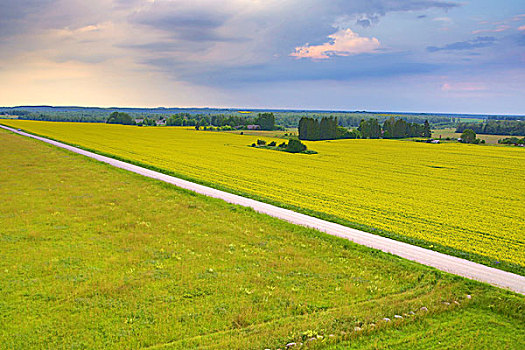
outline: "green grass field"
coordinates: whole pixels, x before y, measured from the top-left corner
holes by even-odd
[[[443,347],[443,342],[453,336],[451,344],[473,349],[516,348],[525,343],[524,297],[457,277],[311,230],[291,225],[250,210],[198,195],[149,179],[101,164],[78,155],[0,130],[0,343],[3,348],[188,348],[245,349],[282,348],[291,341],[299,343],[313,336],[323,337],[309,343],[311,348],[362,346],[407,348],[405,344],[423,344],[425,348]],[[394,319],[395,314],[404,315],[403,320]],[[387,316],[392,322],[382,321]]]

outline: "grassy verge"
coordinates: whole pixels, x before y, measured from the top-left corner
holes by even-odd
[[[428,330],[435,328],[441,316],[463,310],[477,315],[491,310],[495,321],[515,324],[515,332],[507,335],[505,328],[496,328],[500,338],[504,334],[516,344],[523,343],[525,301],[522,296],[454,276],[313,230],[295,226],[244,208],[182,190],[170,185],[105,165],[76,154],[2,131],[0,135],[0,272],[0,318],[0,343],[7,348],[250,348],[282,348],[290,342],[305,343],[308,338],[318,337],[317,347],[334,346],[356,339],[363,342],[394,327],[401,329],[400,338],[412,332],[410,325],[428,322]],[[473,340],[480,328],[474,326],[459,336]],[[498,345],[488,336],[484,344]]]
[[[27,130],[22,130],[25,132],[67,144],[88,151],[132,164],[189,181],[224,191],[270,204],[305,214],[353,228],[382,236],[407,243],[479,263],[492,267],[511,272],[525,276],[525,267],[521,265],[512,263],[508,261],[501,261],[482,255],[465,251],[444,245],[425,240],[405,236],[354,222],[332,215],[288,204],[261,196],[248,193],[237,190],[211,182],[192,177],[152,165],[118,156],[113,154],[82,146],[77,144],[65,142],[61,140],[38,134]]]

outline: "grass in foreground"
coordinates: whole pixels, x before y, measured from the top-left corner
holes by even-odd
[[[383,344],[383,334],[388,336],[388,344],[404,341],[415,330],[423,329],[437,335],[425,339],[428,344],[437,346],[448,333],[446,325],[457,326],[457,316],[465,320],[480,319],[490,312],[491,327],[471,327],[456,335],[465,346],[475,349],[525,343],[524,301],[522,296],[442,273],[429,268],[307,229],[291,225],[234,205],[190,193],[165,184],[128,173],[35,141],[0,131],[0,291],[0,343],[7,348],[247,348],[254,349],[282,347],[292,341],[299,343],[318,335],[324,338],[310,342],[312,347],[330,347],[339,344]],[[395,314],[404,315],[402,320],[393,319]],[[509,323],[516,331],[508,334]],[[392,318],[392,322],[381,321],[385,317]],[[478,337],[482,328],[484,337]]]
[[[246,147],[256,141],[257,137],[216,132],[202,132],[186,128],[145,128],[103,124],[20,121],[5,121],[5,123],[43,135],[169,172],[177,176],[269,202],[347,225],[525,275],[525,248],[523,214],[525,210],[525,184],[522,173],[525,163],[525,152],[515,147],[494,147],[448,143],[438,145],[390,140],[347,140],[304,142],[320,154],[312,155],[290,154]]]

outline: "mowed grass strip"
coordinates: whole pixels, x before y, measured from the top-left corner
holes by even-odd
[[[508,331],[507,323],[513,323],[519,332],[506,334],[508,342],[523,343],[524,301],[521,296],[460,278],[308,229],[291,225],[244,208],[198,195],[99,163],[69,152],[0,130],[0,344],[6,348],[239,348],[247,349],[282,348],[289,342],[304,342],[312,337],[320,336],[311,347],[328,347],[347,342],[359,343],[395,327],[403,338],[412,327],[435,328],[434,318],[461,310],[480,316],[489,311],[501,325],[492,326],[482,344],[474,335],[479,329],[473,326],[460,335],[473,349],[478,344],[501,345],[501,334]],[[402,320],[394,319],[395,314],[404,315]],[[386,316],[391,322],[382,321]]]
[[[17,120],[7,121],[2,123],[73,144],[172,172],[176,175],[242,194],[379,234],[525,275],[525,240],[521,233],[525,228],[523,218],[525,211],[525,181],[522,174],[525,163],[525,151],[516,147],[500,147],[459,144],[430,144],[391,140],[345,140],[308,142],[308,147],[320,153],[314,155],[292,154],[248,147],[258,137],[249,135],[202,131],[181,127],[163,127],[151,128],[104,124],[41,122]]]

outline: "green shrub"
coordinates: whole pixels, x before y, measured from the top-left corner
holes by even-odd
[[[292,153],[297,153],[301,152],[306,151],[307,147],[301,141],[293,139],[290,139],[286,148],[286,151]]]

